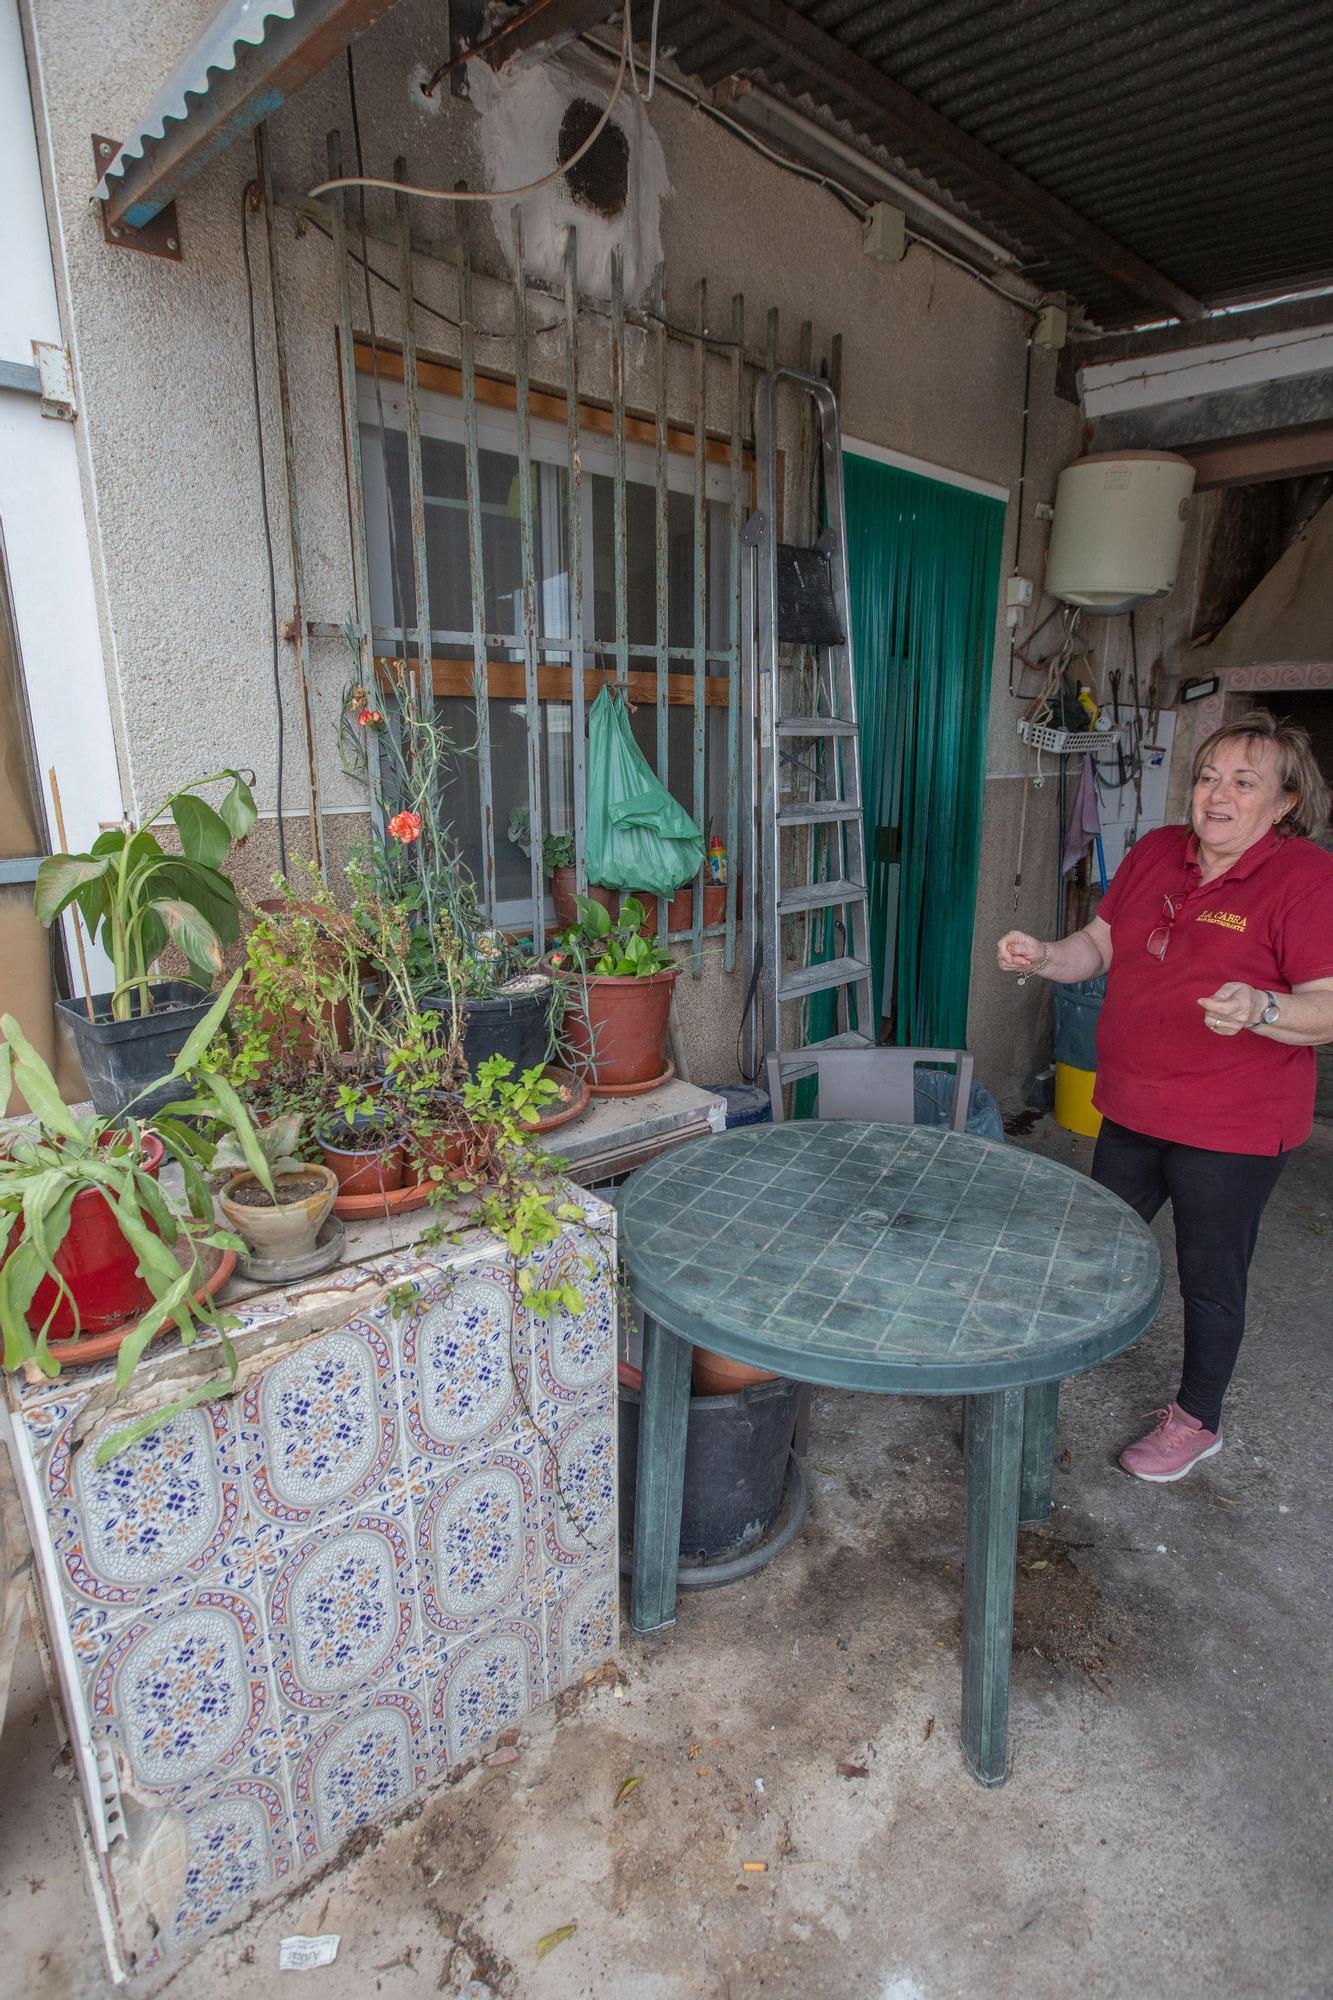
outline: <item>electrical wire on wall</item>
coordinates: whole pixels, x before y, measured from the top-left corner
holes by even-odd
[[[423,199],[460,203],[513,201],[539,191],[562,177],[590,151],[606,126],[622,90],[630,49],[630,19],[626,8],[619,63],[610,96],[600,116],[586,137],[574,151],[547,173],[536,180],[515,188],[497,190],[438,189],[398,180],[357,175],[336,177],[319,183],[308,192],[312,200],[326,193],[354,187],[362,190],[373,188]]]
[[[280,867],[285,877],[288,870],[283,804],[285,725],[280,669],[280,657],[274,553],[266,471],[257,348],[255,301],[248,235],[248,220],[256,184],[251,182],[241,197],[241,241],[247,295],[249,354],[260,494],[269,590],[272,648],[272,676],[276,713],[276,739],[277,761],[276,804]]]

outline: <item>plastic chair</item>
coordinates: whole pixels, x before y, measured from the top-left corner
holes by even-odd
[[[966,1051],[916,1048],[885,1047],[872,1049],[832,1050],[803,1049],[769,1054],[766,1060],[773,1121],[785,1120],[784,1086],[793,1079],[814,1073],[817,1080],[816,1116],[822,1119],[915,1123],[915,1069],[922,1064],[953,1065],[955,1075],[949,1127],[958,1134],[966,1131],[975,1060]]]

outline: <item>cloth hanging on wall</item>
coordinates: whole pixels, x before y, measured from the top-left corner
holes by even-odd
[[[896,949],[894,1040],[900,1045],[965,1046],[1004,505],[1001,501],[849,453],[844,463],[854,653],[869,880],[873,993],[882,993],[890,930]],[[818,995],[809,1005],[807,1040],[821,1040],[835,1030],[833,995]],[[813,957],[831,957],[845,948],[829,923]],[[858,1025],[878,1040],[879,1021]]]

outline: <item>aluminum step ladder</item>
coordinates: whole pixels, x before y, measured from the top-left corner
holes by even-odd
[[[742,604],[744,794],[752,803],[745,874],[751,974],[743,1041],[748,1075],[767,1053],[876,1045],[879,1009],[872,997],[866,862],[846,545],[840,423],[836,396],[825,379],[781,367],[758,378],[755,415],[757,506],[743,533],[747,552]],[[823,475],[826,527],[812,547],[778,541],[778,398],[782,387],[813,404]],[[831,911],[840,950],[823,964],[784,964],[784,922],[804,917],[811,926]],[[837,995],[837,1031],[815,1044],[806,1039],[804,1006],[795,1017],[787,1004],[830,990]],[[789,1078],[810,1072],[788,1056],[782,1071]]]

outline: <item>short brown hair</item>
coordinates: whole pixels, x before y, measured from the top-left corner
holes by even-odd
[[[1215,730],[1194,753],[1191,784],[1197,784],[1203,769],[1223,742],[1234,740],[1274,744],[1279,761],[1279,773],[1282,791],[1294,802],[1274,828],[1279,834],[1308,836],[1325,831],[1330,816],[1330,795],[1316,759],[1308,732],[1297,724],[1278,718],[1266,709],[1256,708]]]

